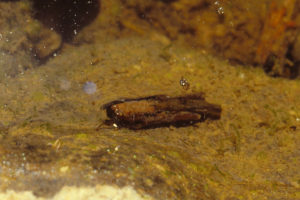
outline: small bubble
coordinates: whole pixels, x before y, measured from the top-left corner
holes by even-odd
[[[224,14],[224,10],[223,7],[219,7],[217,10],[218,14],[223,15]]]
[[[179,82],[182,87],[184,90],[188,90],[190,86],[189,82],[183,77],[181,77],[180,82]]]
[[[224,9],[221,5],[219,1],[215,1],[214,4],[215,5],[217,9],[217,13],[220,15],[223,15],[224,13]]]

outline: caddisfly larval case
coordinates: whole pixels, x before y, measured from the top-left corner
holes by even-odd
[[[106,122],[112,123],[119,127],[125,127],[131,129],[143,129],[170,126],[180,127],[183,126],[187,126],[209,119],[219,119],[221,114],[221,108],[219,105],[211,104],[205,101],[202,94],[190,95],[175,97],[171,97],[163,95],[152,96],[134,99],[123,99],[110,102],[101,107],[106,110],[107,116],[111,119]]]

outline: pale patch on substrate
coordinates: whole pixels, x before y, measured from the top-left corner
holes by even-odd
[[[17,192],[10,190],[4,193],[0,193],[0,199],[3,200],[152,200],[152,198],[146,195],[142,196],[137,193],[133,188],[128,186],[123,188],[119,188],[107,185],[99,185],[95,187],[71,187],[67,186],[63,187],[61,191],[60,191],[55,195],[51,198],[47,198],[37,197],[30,191],[21,192]]]

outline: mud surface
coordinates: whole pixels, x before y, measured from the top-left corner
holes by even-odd
[[[66,42],[61,49],[44,64],[24,71],[13,76],[1,76],[0,89],[0,187],[2,191],[10,189],[17,191],[31,190],[36,196],[51,197],[65,185],[80,186],[93,186],[97,184],[109,184],[121,186],[132,186],[141,194],[147,194],[157,199],[299,199],[300,177],[300,84],[299,79],[292,80],[268,77],[261,68],[234,66],[203,51],[185,46],[155,31],[146,34],[130,29],[119,32],[119,26],[112,27],[103,25],[109,23],[112,17],[119,18],[119,3],[100,4],[103,10],[94,23],[83,29],[71,44]],[[142,130],[119,129],[103,124],[107,117],[101,106],[108,102],[122,98],[137,98],[154,95],[177,96],[204,93],[206,101],[222,106],[222,114],[220,120],[206,121],[192,126],[179,128],[171,127]],[[190,84],[189,88],[185,89],[179,84],[183,77]],[[1,70],[6,64],[0,64]]]

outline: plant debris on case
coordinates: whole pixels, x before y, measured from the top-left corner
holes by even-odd
[[[171,97],[163,95],[152,96],[134,99],[123,99],[110,102],[104,105],[102,109],[106,109],[107,116],[111,119],[106,121],[107,124],[114,124],[119,127],[124,127],[135,130],[140,129],[155,128],[160,127],[171,126],[171,125],[176,127],[187,126],[209,119],[219,119],[221,114],[221,106],[206,102],[201,93],[195,95],[190,95],[175,97]]]

